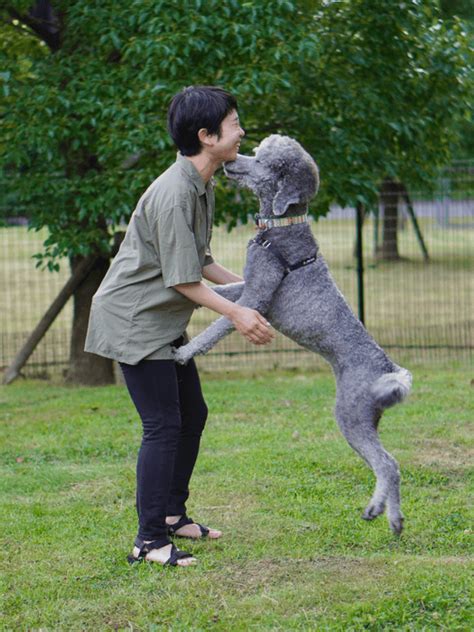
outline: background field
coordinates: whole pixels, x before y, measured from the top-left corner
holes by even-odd
[[[385,413],[380,432],[385,446],[400,461],[406,529],[400,540],[390,534],[385,516],[369,524],[359,518],[373,489],[373,475],[342,439],[332,417],[334,383],[330,373],[277,372],[204,378],[204,391],[211,411],[192,487],[189,514],[225,531],[221,541],[192,543],[187,546],[200,560],[192,569],[165,569],[149,565],[130,568],[125,560],[135,534],[134,469],[140,433],[137,418],[124,387],[71,388],[21,380],[0,389],[2,458],[0,475],[2,552],[1,584],[3,629],[128,630],[450,630],[471,630],[470,574],[472,570],[472,501],[469,483],[472,464],[472,372],[454,366],[447,370],[418,367],[414,373],[414,391],[407,403]]]
[[[459,216],[450,217],[447,225],[442,223],[432,208],[429,214],[420,218],[420,224],[431,258],[429,264],[424,261],[412,227],[408,222],[399,235],[399,249],[403,259],[395,263],[380,263],[374,258],[373,219],[366,220],[364,231],[366,326],[379,343],[392,350],[398,360],[411,362],[472,360],[474,311],[474,229],[470,224],[469,203],[465,204]],[[69,276],[68,265],[64,261],[59,274],[35,269],[32,255],[40,250],[47,233],[29,233],[25,227],[0,228],[0,281],[2,289],[2,301],[0,306],[1,366],[7,366]],[[279,335],[271,347],[256,349],[237,334],[232,334],[205,358],[200,359],[200,367],[206,370],[230,368],[241,369],[249,366],[321,368],[322,359],[301,350],[288,340]],[[355,232],[353,215],[349,210],[337,213],[335,219],[323,219],[312,223],[312,228],[337,283],[353,308],[357,312],[357,293],[355,263],[353,255]],[[50,375],[63,369],[68,359],[71,308],[68,304],[30,360],[25,375]],[[238,227],[229,234],[223,226],[215,229],[212,243],[214,257],[224,265],[238,272],[242,271],[247,243],[254,233],[251,225]],[[202,308],[196,312],[189,328],[191,336],[201,331],[216,315]]]

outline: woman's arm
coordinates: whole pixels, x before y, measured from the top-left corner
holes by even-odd
[[[243,281],[243,278],[227,269],[216,262],[213,262],[203,268],[203,277],[207,280],[220,285],[231,283],[239,282]]]
[[[217,284],[211,288],[215,292],[233,302],[236,302],[240,297],[242,293],[244,285],[243,279],[238,275],[228,270],[216,262],[203,267],[203,277],[207,280]]]
[[[231,321],[236,330],[244,336],[249,341],[257,345],[267,344],[273,339],[274,334],[268,321],[255,310],[234,303],[220,296],[210,288],[201,282],[196,282],[177,285],[173,288],[193,302],[206,307],[224,316]]]

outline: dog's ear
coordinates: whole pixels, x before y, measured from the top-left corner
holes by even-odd
[[[272,210],[275,216],[282,216],[287,212],[289,205],[300,203],[300,194],[298,190],[291,181],[289,177],[285,177],[280,181],[277,192],[273,200]]]

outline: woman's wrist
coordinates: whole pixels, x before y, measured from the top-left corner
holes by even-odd
[[[240,308],[241,307],[237,305],[226,299],[222,299],[225,300],[228,304],[229,302],[229,307],[227,308],[226,313],[223,313],[224,316],[230,320],[233,321]]]

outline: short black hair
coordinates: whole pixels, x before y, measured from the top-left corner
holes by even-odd
[[[168,130],[172,139],[181,153],[186,156],[191,156],[199,154],[202,148],[197,132],[202,128],[206,128],[209,134],[217,134],[220,138],[220,127],[223,120],[230,112],[237,109],[237,101],[233,95],[221,88],[213,86],[190,86],[185,88],[173,97],[168,110]]]

